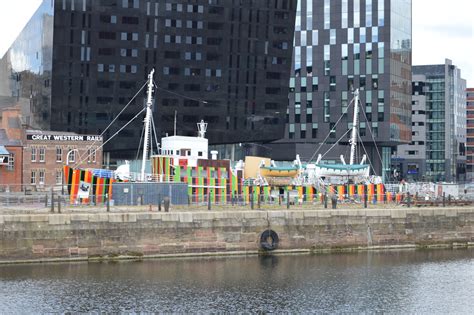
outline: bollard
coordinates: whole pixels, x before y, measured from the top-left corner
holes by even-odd
[[[279,194],[279,200],[278,198],[279,202],[279,206],[281,206],[282,200],[282,196],[283,195]]]
[[[164,210],[165,212],[169,212],[170,202],[170,198],[167,196],[166,195],[163,199],[164,206]],[[210,208],[210,205],[209,206]]]
[[[368,204],[367,206],[368,200],[367,191],[367,187],[368,186],[364,185],[364,196],[363,194],[364,202],[364,208],[367,208]]]
[[[258,209],[262,208],[261,207],[261,195],[260,192],[258,196],[257,205]]]
[[[407,207],[410,208],[411,204],[411,197],[409,192],[407,192]]]
[[[445,192],[443,192],[442,201],[442,206],[445,207],[446,205],[446,199]]]
[[[51,212],[54,213],[54,192],[52,187],[51,190]]]
[[[254,208],[254,199],[253,190],[253,186],[249,186],[249,192],[250,204],[252,211]]]
[[[452,205],[451,204],[451,196],[449,193],[448,198],[448,206]]]
[[[149,210],[151,213],[152,209],[152,204],[149,204]]]
[[[324,204],[324,208],[327,209],[328,204],[327,203],[327,193],[325,193],[323,199],[324,197],[324,202],[323,200]]]
[[[61,213],[61,196],[58,195],[58,201],[57,199],[58,203],[58,213]]]
[[[332,207],[332,209],[336,209],[337,207],[337,196],[334,194],[331,199]]]
[[[48,206],[48,195],[46,192],[45,197],[45,208],[49,207]]]
[[[161,212],[161,206],[162,200],[161,199],[161,195],[158,195],[158,211]]]
[[[211,210],[211,203],[210,192],[208,192],[207,197],[208,200],[207,205],[207,209],[210,210]]]
[[[233,206],[235,206],[235,195],[232,195],[231,200],[232,207]]]
[[[110,212],[110,203],[108,193],[105,194],[106,202],[106,211],[109,212]]]
[[[287,191],[287,199],[286,197],[287,201],[286,199],[287,205],[287,209],[290,209],[290,194],[288,189]]]

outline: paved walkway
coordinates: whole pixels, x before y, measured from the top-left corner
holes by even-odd
[[[22,205],[4,205],[0,206],[0,214],[40,214],[51,213],[51,208],[47,207],[43,204],[24,204]],[[398,205],[394,203],[388,204],[368,204],[368,208],[364,209],[363,204],[337,204],[337,210],[374,210],[407,209],[406,205]],[[107,209],[105,205],[96,206],[74,205],[61,205],[61,213],[107,213]],[[144,206],[110,206],[110,213],[127,213],[134,212],[138,213],[149,212],[158,212],[158,206],[155,205],[151,206],[148,205]],[[247,205],[211,205],[211,211],[253,211],[248,203]],[[187,205],[183,206],[170,206],[170,212],[202,212],[209,211],[207,206]],[[331,210],[330,203],[327,209],[320,203],[313,203],[315,204],[291,205],[289,210],[316,210]],[[255,203],[253,210],[272,211],[278,211],[287,210],[286,205],[261,205],[260,209]],[[414,209],[427,209],[425,210],[456,208],[473,208],[474,206],[448,206],[447,204],[446,208],[440,207],[411,207]],[[58,213],[57,203],[54,209],[54,213]],[[164,207],[160,210],[164,213]]]

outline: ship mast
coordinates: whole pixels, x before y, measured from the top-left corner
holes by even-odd
[[[148,152],[149,145],[151,134],[151,118],[152,112],[151,108],[152,104],[153,84],[153,79],[154,69],[152,69],[149,74],[148,77],[147,95],[146,112],[144,123],[145,123],[144,140],[143,151],[141,171],[141,180],[144,181],[146,180],[145,175],[145,169]]]
[[[351,147],[350,156],[350,165],[353,165],[355,161],[355,154],[357,142],[357,137],[359,106],[359,89],[354,90],[354,110],[353,123],[350,142]]]

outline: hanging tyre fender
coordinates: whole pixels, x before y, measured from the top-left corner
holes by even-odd
[[[275,250],[278,246],[279,242],[279,238],[277,233],[272,230],[268,229],[263,232],[262,233],[260,237],[260,246],[263,250],[270,251]]]

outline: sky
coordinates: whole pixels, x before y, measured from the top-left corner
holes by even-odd
[[[446,58],[451,59],[456,66],[461,69],[462,77],[467,80],[467,87],[474,87],[474,0],[412,0],[413,6],[413,65],[432,64],[442,64]],[[0,3],[0,57],[3,55],[40,4],[42,0],[5,0]]]

